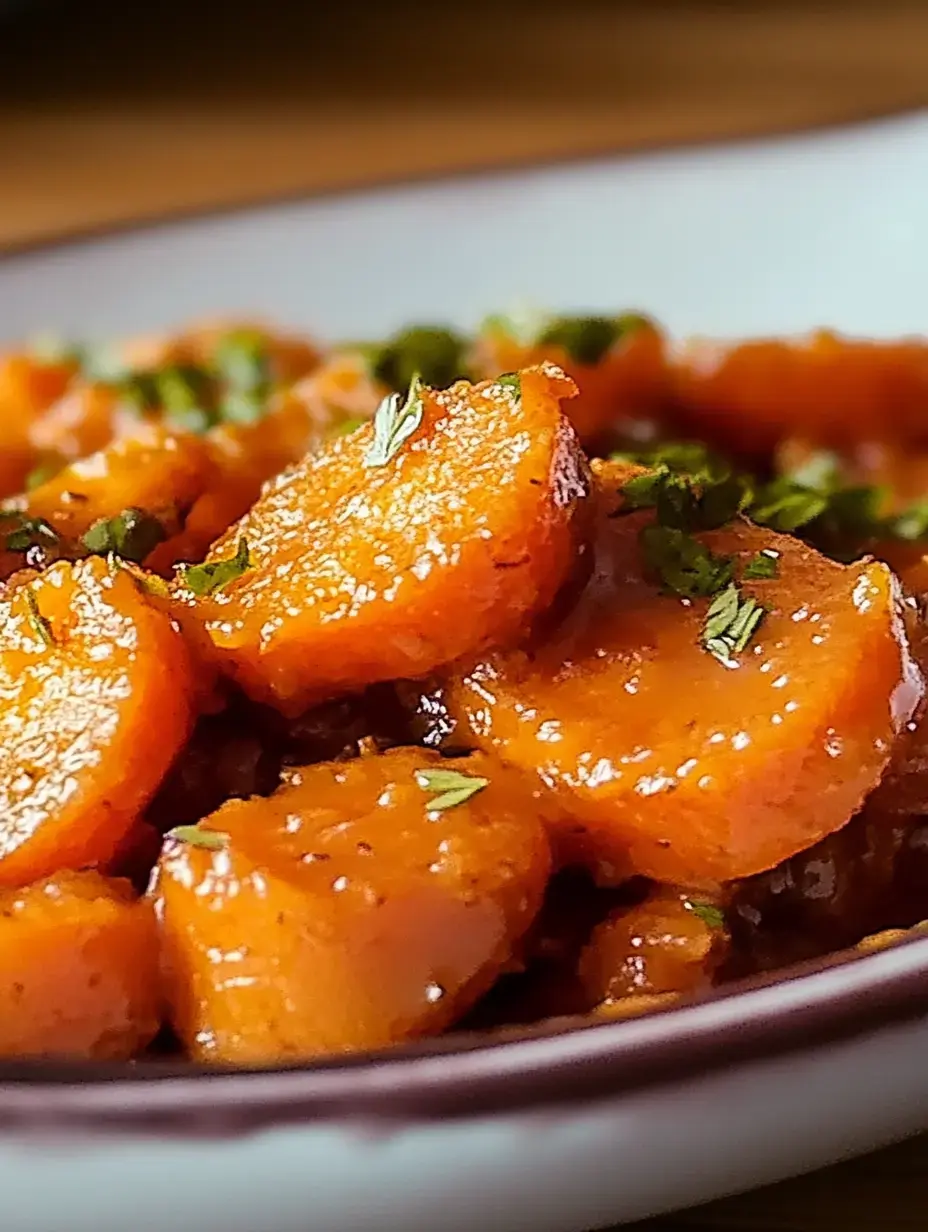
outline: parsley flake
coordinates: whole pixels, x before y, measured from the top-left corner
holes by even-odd
[[[723,929],[725,925],[724,915],[720,908],[711,903],[694,900],[689,900],[689,909],[710,927],[716,929]]]
[[[418,785],[425,791],[438,794],[428,805],[429,811],[444,811],[465,802],[489,784],[489,778],[468,775],[455,770],[445,769],[417,770],[415,775]]]
[[[29,621],[40,641],[47,647],[51,647],[54,643],[54,638],[50,622],[41,614],[35,594],[31,589],[26,589],[25,594],[25,599],[29,612]]]
[[[415,432],[422,422],[424,407],[422,392],[422,383],[418,374],[413,374],[405,400],[400,394],[394,393],[384,398],[378,407],[373,420],[374,435],[373,440],[364,458],[363,465],[367,468],[385,465],[396,455],[405,441]]]
[[[224,850],[228,846],[229,836],[226,832],[206,829],[198,825],[184,825],[173,828],[167,832],[167,837],[171,838],[193,847],[210,851]]]
[[[0,522],[13,522],[14,528],[7,532],[5,539],[5,550],[16,552],[27,552],[30,548],[37,547],[48,549],[59,547],[60,539],[53,527],[44,519],[29,516],[19,511],[10,510],[0,512]]]
[[[777,577],[779,568],[777,556],[768,550],[763,550],[756,553],[747,563],[742,574],[743,580],[751,580],[772,579]]]
[[[635,313],[628,313],[617,317],[588,316],[556,318],[544,327],[537,337],[536,344],[540,346],[555,346],[564,350],[571,360],[585,366],[593,366],[600,362],[618,341],[648,323],[647,318]]]
[[[129,507],[113,518],[97,520],[82,536],[81,543],[91,555],[112,555],[140,564],[167,537],[163,525],[157,518],[138,508]]]
[[[521,398],[521,372],[511,372],[502,374],[496,378],[495,384],[503,388],[512,392],[516,401]]]
[[[183,568],[184,583],[191,592],[198,597],[211,595],[239,577],[250,567],[251,563],[247,539],[241,535],[234,557],[215,561],[208,561],[198,565],[188,565]]]
[[[707,597],[716,593],[730,581],[734,570],[734,562],[732,557],[715,553],[684,530],[655,523],[642,528],[639,539],[646,564],[659,579],[664,590],[685,598]]]
[[[753,598],[744,596],[736,584],[730,582],[723,591],[717,594],[710,604],[702,631],[703,642],[707,650],[725,664],[731,663],[736,655],[745,649],[766,614],[766,609]]]
[[[374,379],[395,393],[400,394],[407,390],[417,375],[424,384],[432,388],[443,389],[468,375],[465,360],[466,342],[461,336],[445,327],[435,326],[410,326],[392,337],[383,345],[363,348]]]

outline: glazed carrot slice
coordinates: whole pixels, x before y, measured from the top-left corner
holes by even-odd
[[[212,547],[207,560],[210,567],[238,557],[240,565],[219,587],[203,577],[197,588],[183,575],[177,592],[208,631],[222,668],[254,698],[295,714],[313,702],[383,680],[421,675],[472,650],[521,635],[535,614],[546,608],[575,563],[587,478],[574,432],[559,410],[559,399],[572,395],[575,386],[555,367],[528,370],[504,383],[460,384],[440,393],[421,388],[384,406],[380,428],[364,425],[350,435],[332,440],[269,488],[255,506]]]
[[[17,353],[0,357],[0,496],[7,496],[21,490],[28,475],[39,459],[40,453],[31,438],[33,427],[52,404],[62,396],[76,371],[75,364],[67,362],[46,362],[26,354]]]
[[[722,914],[715,906],[668,887],[660,887],[637,906],[616,910],[595,928],[580,957],[579,976],[591,1006],[614,1003],[629,997],[693,992],[711,986],[713,976],[727,950],[728,938]]]
[[[162,779],[187,736],[191,723],[191,671],[184,642],[169,616],[152,605],[130,575],[94,557],[77,564],[58,562],[38,577],[6,591],[0,598],[0,689],[4,702],[0,715],[0,885],[17,886],[59,870],[103,863],[114,853]]]
[[[422,749],[403,749],[342,763],[321,763],[300,771],[271,798],[230,802],[197,827],[189,842],[168,838],[150,890],[161,926],[165,984],[173,1026],[192,1056],[206,1060],[254,1064],[382,1046],[442,1031],[465,1012],[510,962],[541,903],[550,863],[546,833],[524,784],[486,757],[446,760]]]
[[[926,443],[928,437],[928,346],[921,338],[887,342],[847,338],[821,330],[803,339],[761,339],[731,344],[695,339],[679,348],[671,358],[673,417],[681,430],[747,455],[764,455],[786,437],[798,435],[815,443],[843,447],[854,441],[894,441]]]
[[[773,553],[777,577],[741,582],[742,593],[769,610],[739,654],[718,658],[705,647],[708,600],[663,594],[643,561],[638,532],[653,521],[652,511],[629,512],[620,491],[630,472],[614,462],[596,467],[599,517],[594,571],[585,592],[558,630],[532,648],[489,656],[452,683],[448,703],[478,745],[539,776],[562,807],[557,835],[563,860],[588,863],[602,881],[619,880],[633,871],[686,886],[738,878],[772,866],[842,826],[880,779],[898,733],[912,716],[923,686],[909,656],[894,576],[879,562],[836,565],[802,543],[741,521],[696,537],[716,555],[734,557],[737,578],[758,553]]]
[[[479,377],[485,378],[548,361],[560,367],[576,382],[580,394],[567,406],[567,413],[585,446],[595,444],[628,421],[646,419],[660,414],[667,397],[668,383],[663,335],[653,322],[635,313],[613,318],[570,318],[540,326],[537,338],[528,342],[502,318],[491,318],[484,327],[474,347],[472,363]]]
[[[130,1059],[146,1047],[157,1033],[161,1019],[157,932],[151,904],[135,899],[127,882],[106,879],[93,872],[62,873],[24,888],[0,893],[0,1057],[38,1056],[102,1060]]]

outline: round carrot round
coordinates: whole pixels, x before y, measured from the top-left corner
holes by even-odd
[[[255,1063],[382,1046],[442,1031],[462,1015],[514,959],[521,938],[540,907],[550,863],[546,834],[523,783],[486,757],[447,760],[421,749],[401,749],[344,763],[321,763],[291,774],[289,783],[270,798],[230,802],[185,837],[167,839],[151,890],[160,922],[165,980],[173,1025],[191,1054],[201,1059]]]
[[[519,637],[536,614],[545,610],[575,563],[587,476],[575,435],[559,408],[559,399],[573,394],[574,384],[550,366],[475,387],[462,383],[438,394],[422,387],[383,406],[377,422],[332,441],[269,487],[254,507],[213,546],[206,561],[211,571],[222,563],[222,584],[202,573],[182,575],[178,593],[209,632],[221,666],[255,699],[296,714],[312,703],[383,680],[419,676],[477,648]]]
[[[707,646],[708,600],[663,593],[643,561],[639,532],[654,522],[652,511],[629,512],[619,491],[631,473],[621,465],[606,462],[597,468],[598,527],[593,575],[570,615],[542,643],[487,657],[451,684],[448,704],[478,745],[537,775],[560,804],[562,818],[556,832],[562,860],[587,864],[606,883],[637,873],[684,885],[715,883],[767,869],[843,825],[880,780],[896,738],[921,698],[922,680],[911,660],[900,614],[898,585],[887,567],[874,561],[839,566],[797,540],[740,521],[697,536],[717,556],[731,556],[737,579],[759,553],[772,553],[777,576],[741,582],[741,594],[767,609],[753,636],[737,654],[712,654]]]
[[[8,590],[0,598],[0,689],[5,703],[0,714],[0,885],[20,885],[62,869],[104,863],[111,857],[159,784],[191,728],[191,673],[185,644],[169,616],[152,605],[128,572],[113,569],[99,557],[75,563],[59,562],[34,579]]]
[[[109,1060],[128,1060],[150,1043],[160,1027],[161,1015],[157,930],[151,904],[135,898],[127,881],[109,880],[91,872],[63,872],[22,889],[0,891],[0,1056]]]

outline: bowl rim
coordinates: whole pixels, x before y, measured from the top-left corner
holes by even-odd
[[[335,1121],[404,1123],[482,1117],[556,1107],[681,1081],[764,1058],[829,1046],[851,1037],[918,1020],[928,1015],[928,936],[914,934],[875,952],[840,951],[813,962],[740,981],[639,1017],[597,1022],[562,1020],[522,1032],[453,1034],[393,1049],[260,1070],[153,1061],[112,1064],[21,1060],[0,1064],[0,1131],[113,1131],[189,1137],[225,1137],[286,1124]]]

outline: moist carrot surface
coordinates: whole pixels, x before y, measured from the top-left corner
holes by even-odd
[[[135,898],[128,883],[89,873],[61,873],[22,889],[0,891],[0,1054],[4,1057],[41,1056],[73,1059],[124,1060],[134,1056],[152,1041],[162,1022],[156,927],[151,904]]]
[[[928,345],[921,339],[886,342],[845,338],[830,331],[819,331],[805,338],[757,340],[729,344],[696,339],[678,348],[671,358],[673,419],[684,432],[720,443],[739,452],[762,455],[790,435],[842,448],[854,441],[898,441],[928,445]]]
[[[382,680],[421,675],[477,648],[516,638],[551,601],[577,561],[588,474],[574,434],[558,405],[575,386],[554,367],[528,370],[508,383],[460,384],[440,393],[423,389],[393,403],[395,433],[379,441],[371,424],[334,440],[285,475],[212,547],[207,563],[229,560],[246,544],[249,562],[224,584],[195,596],[182,580],[178,592],[209,633],[221,667],[252,697],[296,714],[308,704]]]
[[[5,590],[0,599],[0,687],[4,703],[0,713],[0,885],[13,886],[68,868],[105,863],[121,843],[167,771],[191,728],[191,670],[186,647],[170,618],[151,604],[131,576],[96,558],[74,564],[59,562],[34,579]]]
[[[494,320],[483,329],[474,349],[473,362],[479,376],[486,377],[547,362],[560,366],[578,385],[579,395],[564,408],[584,445],[596,442],[628,420],[645,418],[663,409],[667,396],[668,386],[663,337],[652,321],[630,314],[624,318],[565,321],[566,329],[552,328],[549,336],[530,343],[520,340],[512,330]],[[603,334],[602,339],[584,339],[584,323],[587,335]]]
[[[713,552],[735,557],[738,572],[760,552],[775,553],[777,578],[743,583],[743,590],[768,609],[751,643],[728,665],[705,649],[706,601],[664,594],[644,566],[638,532],[654,520],[651,511],[627,512],[621,489],[630,472],[620,464],[603,462],[596,470],[598,513],[594,571],[585,591],[560,627],[537,645],[489,656],[452,682],[448,703],[478,746],[537,776],[562,808],[556,837],[563,861],[587,863],[604,882],[639,873],[680,884],[699,885],[744,876],[770,867],[843,825],[881,778],[895,740],[921,698],[922,680],[909,655],[894,576],[878,562],[837,565],[802,543],[741,521],[698,536]]]
[[[591,1004],[618,1002],[627,997],[696,991],[711,986],[713,974],[725,952],[728,940],[721,911],[709,904],[669,888],[652,893],[642,904],[612,912],[594,931],[580,958],[579,977]]]
[[[445,760],[422,749],[398,749],[383,755],[307,767],[270,798],[228,803],[198,827],[217,848],[167,838],[151,891],[161,926],[165,983],[172,1023],[188,1050],[200,1059],[257,1063],[382,1046],[441,1031],[462,1014],[518,955],[518,944],[539,908],[550,868],[545,831],[525,785],[485,756]]]
[[[40,453],[32,439],[34,428],[48,408],[64,393],[75,372],[74,364],[44,362],[26,354],[16,353],[0,357],[0,497],[8,496],[22,490],[28,476],[40,458]]]

